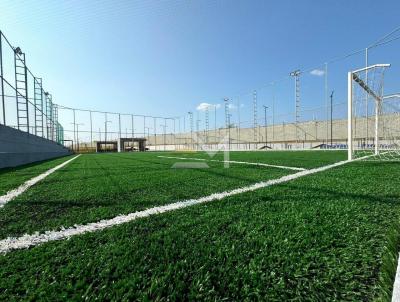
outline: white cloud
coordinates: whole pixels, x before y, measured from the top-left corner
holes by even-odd
[[[310,74],[312,75],[321,77],[322,76],[326,73],[325,72],[324,70],[317,69],[315,69],[311,71]]]
[[[231,110],[234,110],[238,107],[236,105],[232,104],[228,104],[228,108]]]
[[[207,108],[209,108],[209,110],[213,110],[215,107],[216,109],[220,108],[221,105],[219,104],[212,104],[204,102],[202,103],[200,103],[196,108],[196,110],[201,111],[206,111]]]

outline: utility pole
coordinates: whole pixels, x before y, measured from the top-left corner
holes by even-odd
[[[295,81],[295,122],[296,142],[298,142],[298,126],[300,115],[300,76],[301,72],[300,70],[296,70],[292,72],[291,71],[290,76],[294,77]]]
[[[265,139],[266,145],[265,147],[267,151],[268,145],[267,130],[267,112],[268,106],[263,105],[264,111],[264,119],[265,135]]]
[[[333,97],[334,91],[332,91],[330,97],[330,124],[331,140],[330,138],[331,144],[331,148],[333,145]]]

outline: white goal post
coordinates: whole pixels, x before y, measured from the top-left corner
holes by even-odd
[[[348,160],[364,157],[370,160],[400,160],[400,94],[394,94],[386,96],[383,94],[384,72],[391,64],[378,64],[348,72]]]

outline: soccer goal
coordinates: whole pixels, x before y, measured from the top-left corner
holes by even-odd
[[[367,160],[393,160],[400,161],[400,94],[384,95],[383,87],[385,71],[391,64],[377,64],[348,73],[348,160],[363,158]]]

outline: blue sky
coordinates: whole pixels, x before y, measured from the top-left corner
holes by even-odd
[[[182,116],[188,111],[194,111],[201,102],[221,104],[224,97],[232,97],[232,102],[242,107],[244,120],[250,119],[251,91],[258,88],[260,112],[262,104],[271,105],[272,90],[268,83],[275,80],[276,113],[293,112],[293,79],[285,79],[290,71],[298,68],[323,70],[323,63],[330,59],[365,47],[400,25],[399,15],[400,1],[347,0],[325,1],[310,0],[248,1],[16,1],[1,0],[0,5],[0,28],[12,43],[21,47],[27,55],[27,64],[34,73],[43,78],[46,89],[52,93],[55,102],[65,106],[160,116]],[[346,70],[363,66],[364,59],[361,54],[329,66],[329,91],[335,89],[335,102],[344,101],[346,90]],[[302,106],[309,108],[324,105],[324,75],[315,71],[315,76],[307,72],[302,79]],[[393,64],[392,74],[400,74],[398,53],[400,43],[396,41],[390,45],[371,51],[371,63],[386,61]],[[389,81],[391,89],[398,87],[400,76]],[[218,119],[221,124],[224,116],[220,107]]]

